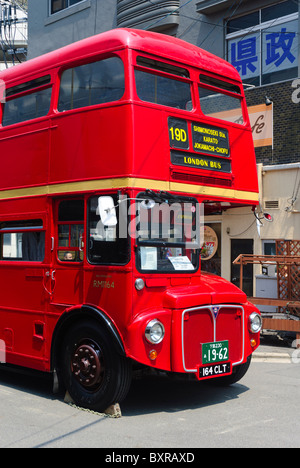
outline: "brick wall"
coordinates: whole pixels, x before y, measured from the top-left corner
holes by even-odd
[[[263,147],[255,149],[257,162],[265,165],[294,163],[295,162],[300,162],[300,103],[296,104],[292,102],[292,94],[294,90],[292,87],[293,80],[252,89],[245,92],[248,107],[264,103],[266,95],[273,99],[273,147]]]

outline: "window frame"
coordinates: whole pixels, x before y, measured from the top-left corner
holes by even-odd
[[[195,110],[194,95],[193,81],[190,75],[190,71],[187,67],[171,64],[171,63],[162,61],[161,58],[152,58],[139,54],[135,58],[133,65],[134,88],[136,97],[139,101],[145,104],[148,104],[165,108],[176,109],[186,112],[190,114]],[[189,85],[190,95],[190,101],[192,105],[191,109],[174,107],[170,105],[143,99],[140,96],[138,91],[136,73],[137,71],[155,77],[168,79],[172,81],[175,81]]]
[[[123,203],[119,206],[118,205],[119,193],[112,191],[107,192],[109,193],[94,194],[87,199],[86,240],[87,238],[86,253],[87,262],[91,265],[120,266],[125,266],[130,262],[131,256],[131,241],[128,232],[129,219],[128,210],[130,201],[125,198]],[[116,241],[102,240],[97,241],[102,242],[101,246],[106,246],[106,252],[109,256],[113,251],[116,252],[118,248],[123,249],[123,261],[108,261],[105,257],[103,261],[97,261],[92,258],[91,249],[95,246],[90,243],[93,242],[91,234],[92,227],[91,226],[91,207],[92,199],[98,198],[102,196],[108,196],[112,197],[115,203],[117,220],[116,231]],[[119,238],[120,214],[121,209],[123,217],[126,213],[127,238]],[[114,260],[113,255],[111,255],[112,260]],[[114,258],[118,258],[117,254]],[[99,220],[100,222],[100,215]]]
[[[197,84],[198,86],[198,93],[200,109],[204,116],[216,120],[220,120],[223,122],[234,124],[241,126],[245,126],[247,122],[245,111],[245,100],[239,85],[229,82],[223,81],[220,79],[205,73],[201,72],[199,75]],[[215,96],[219,95],[231,98],[236,100],[239,105],[239,109],[241,113],[242,122],[234,122],[230,119],[226,119],[219,116],[219,117],[205,113],[202,109],[201,98],[200,93],[200,89],[202,89],[215,94]],[[229,108],[228,112],[231,112]],[[220,85],[225,85],[223,87]]]
[[[92,108],[101,106],[105,106],[118,105],[124,98],[126,94],[126,65],[124,61],[124,57],[116,53],[99,57],[100,56],[94,57],[88,61],[84,61],[72,63],[65,67],[61,68],[58,75],[58,83],[57,98],[55,106],[55,110],[58,114],[62,115],[68,112],[77,112]],[[122,96],[117,100],[110,100],[100,103],[92,103],[85,106],[78,107],[74,107],[70,109],[60,110],[60,100],[62,79],[65,72],[71,71],[77,68],[95,64],[112,58],[117,58],[122,63],[123,69],[123,80],[124,90]]]
[[[55,0],[49,0],[49,15],[51,16],[66,10],[70,8],[71,8],[79,3],[81,3],[85,1],[86,0],[77,0],[75,4],[70,5],[70,0],[65,0],[66,4],[66,6],[56,11],[53,11],[53,4]]]
[[[56,245],[55,254],[56,262],[66,264],[78,265],[82,265],[84,260],[85,228],[85,200],[83,196],[78,198],[70,198],[58,199],[55,214],[55,233]],[[60,219],[60,208],[62,203],[70,202],[70,203],[79,201],[82,202],[83,215],[81,219]],[[82,236],[79,236],[78,241],[78,246],[71,246],[72,236],[72,226],[82,226]],[[59,226],[63,226],[68,225],[68,245],[66,246],[60,245],[60,237]],[[70,259],[60,258],[58,254],[63,252],[68,253],[74,253],[74,258]]]
[[[13,125],[17,125],[35,121],[39,119],[47,117],[51,113],[53,96],[53,79],[51,75],[47,74],[12,86],[6,89],[5,98],[1,103],[1,127],[5,129]],[[28,97],[33,94],[38,93],[46,90],[50,90],[49,108],[46,114],[35,117],[18,121],[12,123],[4,124],[5,112],[5,107],[6,103],[12,102],[19,99]]]
[[[46,253],[46,231],[44,219],[42,217],[40,218],[14,219],[4,220],[0,222],[0,265],[4,262],[17,262],[18,264],[22,264],[26,262],[33,263],[42,263],[45,261]],[[23,258],[23,250],[22,253],[22,257],[4,257],[4,234],[23,234],[26,233],[44,233],[44,238],[38,241],[43,243],[43,258],[37,259],[31,259]],[[23,245],[23,237],[22,239],[22,247]]]
[[[158,219],[154,214],[154,221],[158,221],[154,227],[152,223],[153,219],[149,209],[147,228],[146,234],[150,234],[158,228],[157,232],[159,237],[148,238],[140,236],[138,229],[135,245],[135,265],[137,270],[140,274],[179,275],[187,274],[191,276],[198,272],[201,265],[200,256],[200,247],[196,244],[192,247],[193,241],[189,240],[185,243],[183,239],[184,231],[184,221],[180,224],[181,240],[175,240],[175,216],[176,212],[174,211],[167,227],[173,225],[173,232],[171,236],[167,241],[162,237],[163,233],[163,220],[160,214]],[[172,204],[187,204],[197,207],[198,201],[193,197],[184,195],[179,197],[163,200],[158,200],[159,205],[158,212],[163,209],[161,204],[172,207]],[[180,257],[185,253],[183,257],[187,256],[188,250],[194,259],[189,259],[193,268],[188,269],[175,267],[171,261],[167,261],[167,250],[174,250],[170,256],[175,260]],[[147,261],[142,266],[143,260],[143,253],[146,254],[146,249],[156,250],[156,268],[147,268]],[[145,199],[153,200],[157,202],[152,196],[148,196],[146,192],[142,192],[138,194],[136,201],[141,203]],[[191,228],[197,221],[197,215],[195,210],[192,215]],[[135,216],[139,219],[139,209],[137,206]],[[173,255],[177,249],[181,250],[181,254]],[[159,252],[161,255],[165,254],[165,258],[158,259]]]
[[[298,12],[291,13],[268,21],[262,22],[262,10],[268,7],[263,7],[236,17],[237,18],[230,18],[229,20],[241,18],[251,13],[259,12],[259,24],[244,29],[240,29],[234,32],[227,33],[227,20],[225,20],[225,53],[227,61],[230,63],[229,50],[229,44],[230,40],[241,37],[241,39],[247,38],[247,36],[257,34],[259,35],[258,58],[259,73],[251,78],[241,78],[244,84],[253,80],[258,79],[258,83],[253,86],[261,86],[268,85],[284,81],[291,80],[298,76],[297,72],[295,77],[279,79],[268,83],[269,82],[263,83],[263,76],[269,75],[271,72],[263,74],[263,50],[262,37],[263,31],[268,31],[268,29],[297,20],[297,22],[299,17]],[[296,40],[298,43],[298,35],[300,31],[298,31]],[[280,71],[284,72],[290,68],[285,69]],[[297,63],[294,68],[299,67]],[[248,84],[252,86],[252,82]],[[273,73],[277,71],[274,69]]]

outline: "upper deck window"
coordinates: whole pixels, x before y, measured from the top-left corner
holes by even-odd
[[[125,90],[124,69],[123,63],[120,58],[116,57],[106,59],[69,69],[63,72],[61,79],[60,91],[58,109],[61,112],[68,110],[90,106],[119,100],[123,95]]]
[[[50,76],[47,76],[26,82],[6,90],[6,98],[10,98],[4,103],[2,125],[6,126],[30,120],[47,115],[49,111],[52,91],[52,87],[49,87],[50,80]],[[24,93],[26,91],[29,93],[20,95],[20,93]],[[44,86],[48,85],[47,88]]]
[[[163,62],[151,59],[142,56],[138,56],[140,57],[137,57],[137,64],[141,66],[168,73],[178,76],[189,78],[190,75],[188,70],[187,69],[176,66]]]
[[[137,69],[135,70],[136,88],[138,96],[142,101],[144,101],[180,109],[192,111],[192,104],[191,91],[190,84],[171,77],[155,74],[154,70],[155,70],[182,77],[189,77],[189,72],[185,69],[164,63],[138,56],[137,63],[150,69],[149,71]]]
[[[201,111],[206,115],[215,118],[240,124],[244,123],[241,101],[240,88],[236,85],[204,75],[200,75],[200,81],[203,85],[199,85],[199,92]]]

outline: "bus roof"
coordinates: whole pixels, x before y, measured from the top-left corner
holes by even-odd
[[[12,81],[20,80],[21,76],[23,81],[28,76],[36,74],[41,74],[52,68],[57,67],[72,61],[94,56],[104,51],[110,51],[127,48],[131,49],[140,50],[158,56],[167,58],[191,66],[195,65],[202,69],[236,81],[240,81],[239,75],[233,66],[224,60],[196,46],[174,37],[153,32],[131,29],[120,29],[111,30],[71,44],[33,59],[1,72],[0,77],[7,84]]]

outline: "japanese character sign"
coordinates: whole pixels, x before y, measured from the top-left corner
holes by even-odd
[[[259,76],[261,71],[263,75],[292,68],[298,67],[298,38],[297,40],[298,24],[296,20],[270,27],[255,33],[243,35],[228,41],[228,60],[237,70],[243,80]]]
[[[256,34],[248,35],[246,37],[234,39],[229,41],[229,60],[232,65],[236,68],[242,78],[242,79],[254,77],[260,75],[260,40],[259,35],[257,32]]]
[[[297,31],[297,21],[293,21],[282,25],[273,27],[263,32],[263,73],[270,73],[290,68],[297,67],[298,46]]]

